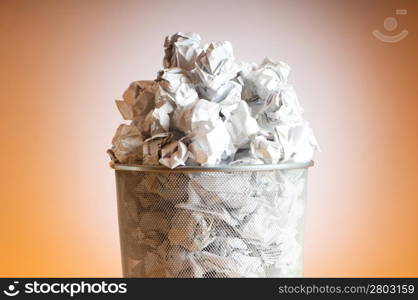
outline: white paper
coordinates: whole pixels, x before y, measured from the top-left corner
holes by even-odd
[[[202,50],[200,44],[200,36],[195,33],[183,33],[179,32],[166,37],[164,45],[165,51],[165,56],[163,62],[165,68],[179,67],[186,70],[190,70],[194,68],[196,58]]]
[[[162,148],[161,153],[161,158],[159,161],[161,164],[166,166],[172,169],[177,167],[178,166],[184,166],[189,155],[189,153],[187,147],[183,142],[179,141],[175,141],[171,143]]]
[[[123,94],[123,101],[117,99],[117,105],[121,113],[125,120],[132,120],[142,118],[153,108],[154,104],[153,100],[157,85],[154,81],[147,81],[135,81],[130,84]]]
[[[113,146],[112,148],[113,154],[119,163],[132,163],[141,159],[142,157],[142,149],[143,139],[141,134],[139,130],[136,126],[121,124],[118,128],[112,141]]]
[[[278,142],[269,140],[265,137],[261,135],[254,137],[251,142],[251,149],[250,153],[255,157],[262,160],[265,164],[276,164],[280,162],[283,158],[283,146]]]
[[[145,164],[152,165],[156,165],[159,163],[160,151],[163,146],[170,140],[171,136],[169,133],[162,133],[160,134],[154,135],[154,136],[144,141],[143,146],[143,163]]]
[[[196,251],[201,250],[207,246],[212,240],[212,237],[210,236],[210,232],[213,221],[212,219],[199,213],[191,213],[183,210],[179,210],[174,216],[171,224],[171,228],[168,234],[168,239],[170,243],[174,245],[181,246],[191,251]]]
[[[160,102],[165,103],[170,101],[176,105],[180,109],[197,101],[199,97],[196,91],[192,82],[187,74],[183,69],[179,68],[172,68],[170,69],[165,69],[160,72],[157,79],[159,83],[159,88],[157,92],[155,100],[157,105]]]
[[[206,99],[210,100],[218,98],[221,87],[229,81],[237,77],[239,69],[235,61],[232,46],[230,42],[227,41],[223,42],[219,42],[211,43],[205,47],[204,51],[202,51],[196,61],[196,65],[193,71],[197,91]]]
[[[252,137],[256,135],[260,131],[259,126],[256,120],[252,117],[247,103],[243,101],[240,101],[237,107],[231,114],[227,122],[227,128],[229,133],[231,137],[232,142],[236,148],[244,149],[249,147],[249,143]]]

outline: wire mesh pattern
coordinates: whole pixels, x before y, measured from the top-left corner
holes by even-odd
[[[303,231],[306,191],[307,168],[296,169],[240,172],[159,172],[116,171],[120,236],[124,277],[181,277],[194,278],[247,277],[288,277],[301,276],[302,270]]]

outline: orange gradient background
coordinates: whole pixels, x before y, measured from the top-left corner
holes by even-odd
[[[113,102],[133,80],[154,78],[162,65],[164,36],[178,31],[198,31],[205,41],[228,40],[233,43],[237,59],[259,62],[266,56],[289,63],[292,68],[292,81],[323,151],[315,155],[316,166],[310,170],[305,251],[305,276],[418,276],[418,64],[417,59],[418,1],[412,1],[182,1],[97,1],[1,0],[0,5],[0,134],[0,276],[93,276],[104,277],[121,275],[114,176],[105,154],[117,125],[122,121]],[[395,8],[408,9],[407,16],[396,16],[398,24],[395,34],[406,28],[410,33],[403,41],[394,44],[382,43],[371,34],[372,30],[380,29],[384,34],[383,19],[395,15]]]

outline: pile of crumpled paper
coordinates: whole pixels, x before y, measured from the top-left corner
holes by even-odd
[[[165,39],[164,69],[159,72],[156,81],[133,81],[123,95],[123,100],[117,100],[116,104],[124,119],[131,122],[119,126],[113,139],[113,146],[109,153],[113,162],[123,164],[160,165],[167,166],[159,172],[116,171],[117,176],[120,235],[125,276],[146,277],[269,277],[301,275],[303,221],[305,205],[306,169],[251,171],[196,171],[170,170],[182,166],[196,166],[278,164],[285,162],[305,162],[310,160],[317,145],[311,129],[301,115],[302,111],[293,88],[288,82],[289,66],[284,63],[266,59],[259,65],[235,61],[232,46],[229,42],[215,42],[202,46],[199,35],[192,33],[177,33]]]
[[[199,35],[194,33],[179,33],[167,37],[164,44],[165,52],[163,62],[164,68],[159,73],[156,80],[133,81],[123,95],[123,100],[116,100],[117,107],[125,120],[129,120],[130,124],[120,124],[112,141],[113,146],[109,153],[113,161],[119,163],[134,163],[148,165],[162,165],[172,168],[185,165],[264,164],[274,164],[290,161],[300,162],[310,160],[317,146],[312,130],[301,115],[302,111],[293,88],[288,82],[290,68],[287,64],[266,59],[260,65],[235,61],[231,42],[213,42],[203,46]]]

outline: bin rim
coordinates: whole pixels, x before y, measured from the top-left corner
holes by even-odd
[[[180,173],[201,172],[241,172],[264,171],[279,170],[308,168],[314,166],[314,160],[303,162],[289,162],[277,164],[264,164],[242,165],[229,165],[207,166],[182,166],[172,169],[162,165],[151,165],[129,164],[123,164],[111,162],[110,167],[117,171],[127,171],[150,172],[155,172],[159,173],[163,172],[167,172],[171,173],[176,172]]]

